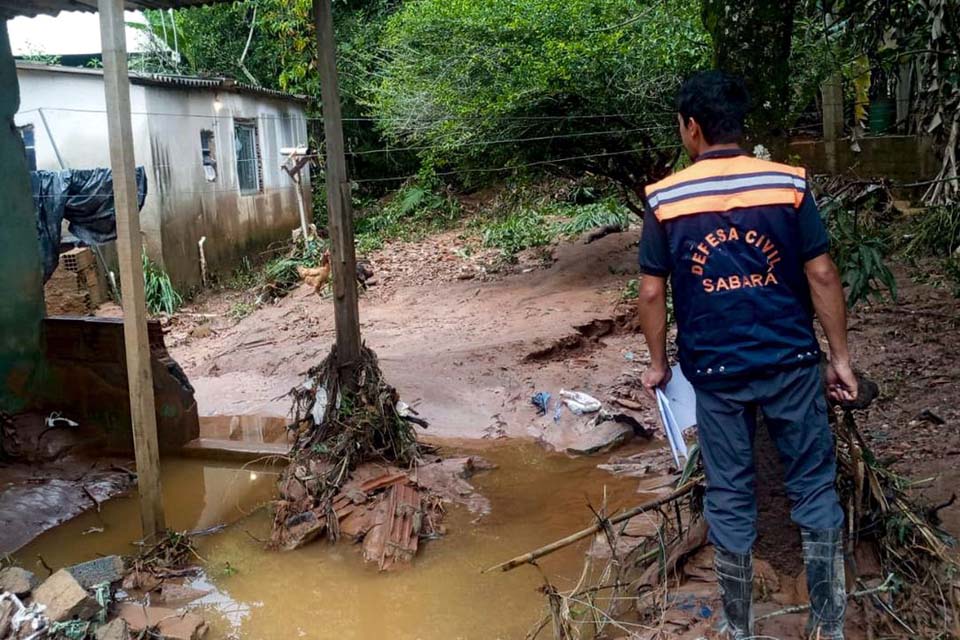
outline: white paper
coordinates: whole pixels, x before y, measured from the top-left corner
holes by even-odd
[[[688,451],[683,435],[684,430],[696,424],[696,403],[695,396],[692,386],[677,365],[672,368],[672,377],[665,390],[656,388],[657,404],[663,426],[676,464],[680,467],[680,458],[688,459]]]
[[[675,462],[678,468],[680,467],[680,457],[687,458],[687,451],[685,442],[683,438],[682,432],[678,427],[670,407],[669,401],[665,394],[661,389],[657,388],[656,392],[659,410],[663,427],[668,439]]]
[[[677,425],[681,432],[695,425],[697,421],[696,416],[696,399],[694,390],[691,384],[683,374],[679,364],[671,368],[672,376],[664,391]]]

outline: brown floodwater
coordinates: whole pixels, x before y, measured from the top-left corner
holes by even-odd
[[[445,448],[445,453],[480,453],[500,468],[476,475],[470,482],[491,501],[492,513],[480,518],[460,507],[451,507],[446,519],[448,535],[425,544],[412,566],[387,574],[361,562],[358,544],[317,542],[294,552],[267,552],[259,540],[269,537],[270,517],[267,509],[257,509],[274,495],[276,469],[183,459],[164,459],[162,466],[168,525],[179,530],[194,530],[225,522],[233,523],[223,531],[198,539],[198,552],[205,560],[205,574],[192,585],[212,592],[194,604],[211,624],[210,638],[352,640],[387,638],[394,640],[521,639],[543,613],[545,600],[537,588],[543,583],[537,568],[526,566],[507,573],[480,574],[480,570],[580,529],[592,520],[587,504],[599,506],[605,494],[610,511],[637,503],[636,480],[618,479],[595,467],[604,457],[574,459],[546,452],[532,442],[509,440],[476,450],[467,445]],[[38,555],[54,568],[103,554],[133,552],[130,542],[140,536],[136,498],[119,498],[104,504],[101,513],[89,513],[45,534],[16,554],[16,560],[37,571]],[[581,572],[587,540],[541,560],[540,566],[560,589],[573,585]]]

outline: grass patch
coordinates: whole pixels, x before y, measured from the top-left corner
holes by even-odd
[[[258,274],[251,261],[248,256],[242,256],[240,263],[233,271],[229,277],[223,284],[225,288],[233,290],[244,290],[249,289],[256,285]]]
[[[142,265],[144,276],[145,299],[147,310],[154,315],[164,313],[171,315],[183,304],[183,299],[180,293],[174,288],[168,274],[160,267],[150,260],[146,253],[142,251]]]
[[[639,296],[639,279],[633,278],[626,282],[620,291],[620,299],[623,301],[629,301],[636,300]]]
[[[370,207],[355,223],[355,236],[357,252],[364,254],[382,248],[385,242],[393,239],[410,240],[420,238],[429,233],[441,231],[452,227],[459,221],[462,212],[459,203],[445,191],[435,178],[425,177],[400,189],[386,205]]]
[[[960,205],[946,205],[931,208],[912,217],[907,226],[907,241],[903,251],[905,257],[915,263],[920,257],[932,257],[940,260],[943,272],[942,277],[936,286],[946,286],[950,288],[954,297],[960,297]]]
[[[578,236],[588,231],[610,225],[624,228],[628,227],[631,221],[631,215],[628,209],[613,198],[607,199],[584,205],[560,205],[555,211],[557,215],[569,218],[566,222],[560,224],[557,231],[562,235],[570,237]]]
[[[950,258],[960,247],[960,205],[934,207],[913,216],[908,224],[908,240],[903,253],[909,257],[932,256]]]
[[[504,257],[512,257],[524,249],[548,245],[556,236],[556,230],[555,225],[551,224],[541,212],[528,208],[520,208],[501,220],[487,225],[482,232],[482,242],[484,246],[499,249]]]
[[[248,316],[257,308],[250,300],[239,300],[231,306],[227,314],[231,318],[238,321]]]

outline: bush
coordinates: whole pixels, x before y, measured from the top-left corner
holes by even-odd
[[[625,228],[630,225],[631,215],[628,209],[612,198],[598,202],[579,206],[567,206],[558,208],[557,214],[571,217],[568,221],[558,226],[559,233],[566,236],[578,236],[588,231],[609,225]]]
[[[171,316],[182,305],[183,299],[173,286],[168,274],[161,268],[149,259],[145,252],[142,252],[142,264],[144,276],[145,298],[147,310],[152,314],[165,313]]]
[[[370,89],[369,102],[386,136],[397,143],[422,146],[421,157],[447,165],[482,169],[557,159],[575,173],[589,171],[634,186],[668,170],[676,152],[644,152],[648,148],[677,143],[672,100],[681,79],[697,68],[708,66],[710,46],[700,18],[699,3],[686,0],[640,3],[629,0],[409,0],[388,20],[383,39],[381,81]],[[482,172],[469,175],[481,181],[497,175]]]
[[[549,244],[555,238],[555,227],[537,210],[526,208],[520,208],[509,215],[501,221],[489,225],[483,230],[482,237],[484,246],[498,248],[505,257],[513,257],[519,252],[525,249]]]
[[[857,213],[844,208],[827,206],[823,213],[828,214],[826,223],[831,242],[831,253],[840,271],[843,284],[847,289],[847,304],[851,308],[860,302],[872,299],[881,299],[886,291],[893,300],[897,295],[896,280],[884,260],[890,241],[885,232],[862,223]]]
[[[375,209],[358,218],[355,223],[356,241],[357,250],[362,253],[381,248],[385,240],[397,238],[404,239],[418,238],[431,231],[439,231],[450,227],[459,219],[461,211],[459,203],[447,193],[438,180],[429,172],[422,172],[417,181],[406,185],[396,192],[390,201],[379,209]]]

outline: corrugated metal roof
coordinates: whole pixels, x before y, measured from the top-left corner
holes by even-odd
[[[11,18],[17,16],[33,16],[41,14],[55,15],[62,11],[84,11],[93,12],[97,11],[97,0],[0,0],[0,17]],[[225,2],[230,0],[124,0],[127,10],[134,10],[168,8],[180,8]]]
[[[306,96],[290,94],[271,89],[238,82],[230,78],[216,77],[203,77],[161,74],[146,74],[130,71],[129,77],[132,84],[168,87],[182,89],[206,89],[237,93],[262,95],[282,99],[309,102]],[[15,63],[18,69],[55,73],[103,76],[102,69],[47,65],[19,60]]]

